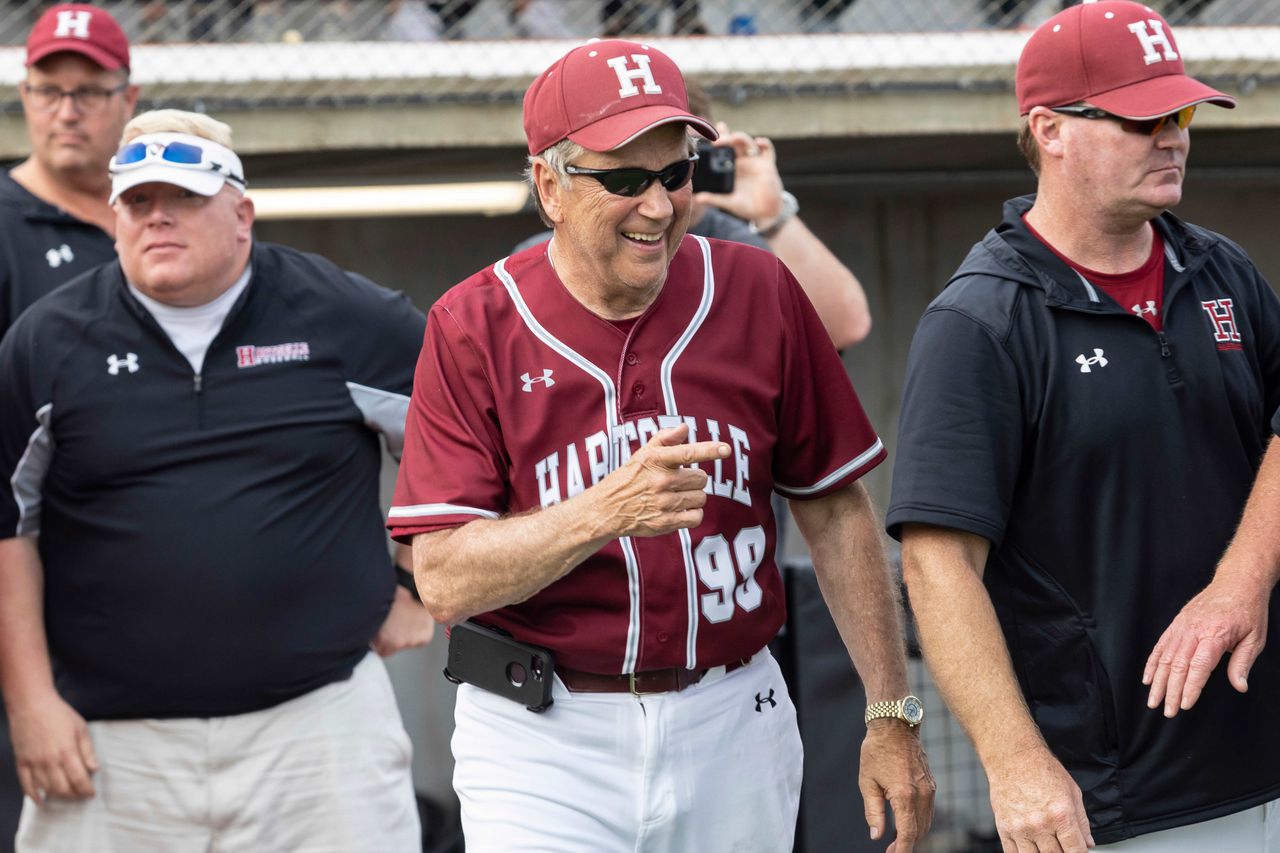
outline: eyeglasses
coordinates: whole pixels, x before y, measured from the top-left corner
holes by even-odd
[[[110,89],[98,87],[83,87],[72,90],[64,90],[59,87],[48,85],[34,86],[24,82],[21,87],[31,109],[43,113],[55,112],[61,105],[63,97],[69,97],[75,109],[82,114],[89,115],[101,112],[111,97],[124,91],[129,86],[127,82]]]
[[[595,178],[609,193],[620,196],[633,197],[641,194],[656,180],[668,191],[676,191],[687,185],[692,176],[694,164],[699,158],[696,154],[687,159],[678,161],[659,171],[653,171],[636,167],[609,169],[592,169],[569,165],[564,168],[570,174]]]
[[[195,144],[177,141],[167,143],[153,142],[134,142],[121,147],[109,164],[109,173],[115,174],[132,170],[152,161],[162,161],[167,165],[214,171],[244,187],[245,179],[233,171],[231,166],[214,161],[206,149]]]
[[[1139,120],[1120,117],[1095,107],[1080,105],[1071,105],[1051,108],[1054,112],[1082,117],[1088,119],[1109,119],[1119,122],[1123,131],[1148,136],[1157,136],[1170,121],[1176,122],[1178,129],[1185,129],[1190,125],[1196,110],[1196,105],[1185,107],[1173,113],[1152,119]]]

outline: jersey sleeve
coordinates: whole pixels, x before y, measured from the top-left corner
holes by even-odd
[[[789,499],[818,499],[850,484],[878,465],[887,455],[884,447],[871,425],[826,330],[800,285],[781,262],[776,262],[779,273],[778,306],[783,326],[782,389],[778,411],[778,442],[773,471],[775,491]]]
[[[357,330],[348,336],[360,342],[352,347],[344,361],[347,387],[353,402],[361,412],[368,427],[383,435],[392,456],[399,458],[403,449],[405,423],[413,384],[414,366],[421,344],[426,321],[424,316],[403,293],[385,289],[356,274],[347,273],[356,286],[356,314],[360,315],[361,323],[353,317],[340,318],[349,330]]]
[[[12,327],[0,343],[0,400],[6,401],[0,408],[0,473],[5,484],[0,499],[0,539],[38,535],[44,479],[51,461],[54,448],[52,425],[53,404],[48,391],[40,387],[40,377],[32,375],[31,366],[51,359],[51,354],[32,350],[48,349],[49,343],[30,331],[30,321]]]
[[[891,503],[885,520],[889,534],[899,539],[903,523],[921,523],[962,530],[999,543],[1003,535],[1013,495],[1023,439],[1019,384],[1013,359],[992,330],[957,309],[943,308],[929,310],[920,322],[909,353],[893,473]]]
[[[415,534],[457,526],[481,518],[496,518],[506,510],[509,491],[506,463],[491,385],[476,346],[447,308],[438,304],[431,310],[418,362],[407,422],[405,448],[388,522],[393,538],[406,542]]]

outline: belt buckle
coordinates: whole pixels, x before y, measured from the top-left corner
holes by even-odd
[[[638,697],[648,695],[652,695],[648,692],[643,692],[637,688],[636,675],[635,671],[628,674],[628,689],[631,694]]]
[[[637,673],[628,673],[628,689],[631,694],[638,697],[660,694],[673,691],[669,689],[642,690],[637,687]],[[676,690],[680,689],[677,686]]]

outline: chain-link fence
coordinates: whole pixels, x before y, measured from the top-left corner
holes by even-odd
[[[745,0],[120,0],[95,4],[111,10],[136,43],[229,42],[506,40],[520,38],[577,38],[601,35],[737,35],[856,32],[921,32],[1030,26],[1076,0]],[[1272,0],[1156,0],[1153,6],[1176,25],[1236,26],[1280,24],[1280,5]],[[5,3],[0,43],[19,44],[38,13],[52,4],[48,0],[13,0]]]
[[[685,69],[709,86],[741,86],[787,92],[814,86],[845,88],[867,85],[1007,85],[1026,31],[1073,0],[601,0],[120,0],[97,4],[112,11],[136,45],[135,78],[146,85],[148,99],[169,103],[272,102],[292,103],[418,101],[446,98],[515,99],[535,74],[564,49],[564,41],[614,34],[659,38]],[[1280,3],[1275,0],[1151,0],[1179,29],[1185,54],[1195,73],[1215,79],[1270,80],[1280,62]],[[0,1],[0,46],[0,77],[0,85],[21,79],[21,44],[45,0]]]

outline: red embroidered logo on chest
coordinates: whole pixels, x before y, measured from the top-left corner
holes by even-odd
[[[240,369],[262,365],[289,362],[299,362],[308,361],[310,356],[308,342],[291,342],[282,344],[262,346],[248,345],[236,347],[237,365]]]
[[[1241,337],[1234,316],[1233,299],[1218,299],[1201,302],[1202,307],[1208,315],[1214,331],[1214,338],[1220,351],[1242,350]]]

